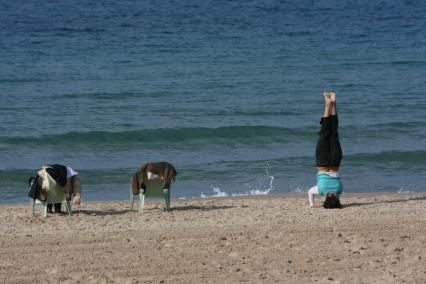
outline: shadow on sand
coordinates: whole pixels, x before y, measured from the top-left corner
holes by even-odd
[[[187,205],[189,206],[185,206],[173,207],[172,206],[171,211],[185,211],[194,210],[207,211],[218,210],[234,208],[236,206],[225,206],[227,205],[219,206],[211,205],[205,206],[201,206]]]
[[[401,203],[405,202],[412,201],[426,200],[426,197],[424,196],[420,197],[415,197],[406,199],[402,199],[385,201],[381,201],[363,202],[357,202],[346,204],[342,204],[342,208],[354,207],[359,206],[371,205],[376,204],[384,204]]]
[[[128,209],[124,210],[79,210],[72,213],[75,215],[82,215],[99,216],[116,215],[120,215],[132,212],[132,210]]]
[[[81,215],[100,216],[115,215],[119,215],[126,214],[130,212],[138,212],[138,211],[134,209],[134,210],[127,209],[125,210],[79,210],[72,213],[75,215]],[[203,206],[198,206],[190,205],[188,206],[184,206],[172,207],[171,206],[170,211],[187,211],[194,210],[207,211],[218,210],[229,209],[234,207],[236,206],[217,206],[213,205]],[[149,211],[158,210],[162,212],[163,211],[161,208],[155,207],[153,208],[145,208],[144,211]]]

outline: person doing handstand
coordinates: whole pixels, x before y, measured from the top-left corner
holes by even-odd
[[[337,130],[338,128],[338,120],[336,104],[336,94],[333,92],[324,92],[325,102],[325,107],[323,116],[320,123],[321,127],[318,140],[316,147],[316,158],[317,180],[317,185],[308,190],[309,200],[309,204],[310,208],[315,207],[314,202],[314,195],[325,195],[324,208],[341,208],[340,197],[343,191],[343,185],[340,179],[339,169],[342,158],[342,151]],[[330,105],[331,107],[331,116],[330,113]]]

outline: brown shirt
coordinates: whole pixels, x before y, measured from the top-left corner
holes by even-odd
[[[153,173],[162,177],[163,183],[163,188],[169,188],[171,181],[175,179],[177,172],[175,168],[172,164],[162,161],[164,162],[150,162],[143,165],[138,171],[133,174],[131,181],[132,191],[134,195],[139,194],[139,189],[141,188],[145,189],[144,180],[143,180],[147,172]]]

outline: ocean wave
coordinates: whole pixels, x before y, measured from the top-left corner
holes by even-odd
[[[48,79],[34,78],[0,78],[0,84],[3,83],[33,83],[46,82],[50,81]]]
[[[285,110],[279,110],[273,111],[275,110],[261,111],[257,110],[249,111],[235,111],[231,110],[227,111],[223,110],[215,110],[213,111],[208,112],[205,114],[201,114],[199,115],[215,116],[219,117],[226,116],[251,116],[255,117],[276,116],[281,116],[283,117],[291,115],[292,116],[297,116],[301,114],[295,111]]]
[[[375,65],[382,66],[391,66],[408,65],[410,66],[415,65],[419,65],[421,66],[426,64],[426,61],[422,60],[396,60],[392,61],[367,61],[361,62],[363,61],[355,62],[346,62],[338,64],[342,67],[355,67],[368,65],[375,66]]]
[[[58,28],[57,30],[61,35],[67,33],[65,34],[74,33],[98,33],[105,32],[106,30],[102,28],[96,27],[77,28],[72,27],[61,27],[63,28]]]
[[[347,125],[339,130],[340,133],[343,134],[342,137],[349,138],[358,138],[362,137],[367,138],[395,138],[395,133],[407,133],[412,137],[416,136],[421,137],[423,136],[422,126],[420,122],[389,122],[387,123],[372,123],[374,124],[356,126],[352,125]]]
[[[76,93],[71,96],[68,93],[61,96],[65,99],[74,100],[78,98],[83,99],[88,98],[86,99],[107,100],[121,100],[131,98],[140,98],[145,97],[150,95],[152,94],[146,94],[134,92],[129,92],[124,91],[120,92],[104,92]],[[158,97],[158,93],[156,93],[156,97]]]
[[[174,128],[152,129],[118,132],[95,131],[87,132],[71,132],[55,135],[45,135],[37,137],[12,137],[0,139],[0,142],[15,145],[31,145],[35,143],[46,145],[71,144],[75,145],[106,144],[112,144],[147,143],[151,144],[160,143],[172,143],[193,142],[198,141],[202,143],[210,143],[213,141],[217,143],[224,142],[243,143],[241,144],[257,143],[260,141],[268,141],[269,143],[280,142],[284,142],[290,140],[309,138],[313,136],[312,132],[305,129],[294,129],[278,127],[258,126],[226,126],[228,127],[210,128],[197,127],[195,128]]]
[[[379,162],[383,163],[388,162],[392,162],[415,163],[424,163],[426,160],[426,151],[422,150],[415,150],[413,151],[385,151],[377,153],[360,153],[349,155],[344,155],[344,160],[351,162]]]

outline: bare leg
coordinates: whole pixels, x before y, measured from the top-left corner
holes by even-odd
[[[328,92],[324,92],[323,94],[325,98],[325,107],[323,117],[329,117],[330,113],[330,105],[331,101],[330,94]]]
[[[332,114],[331,118],[332,128],[332,133],[330,137],[330,160],[329,171],[338,171],[340,163],[342,159],[342,152],[339,140],[338,131],[337,133],[338,126],[338,122],[336,102],[336,93],[334,92],[330,92],[330,98],[332,106]]]
[[[333,92],[328,93],[330,94],[330,98],[332,106],[332,114],[333,116],[337,115],[336,100],[336,94],[337,93]]]

